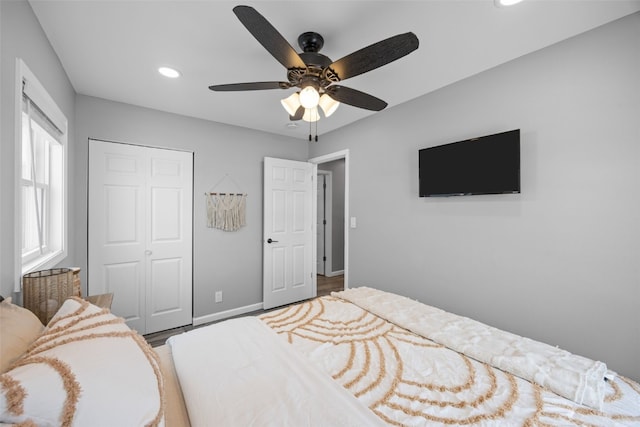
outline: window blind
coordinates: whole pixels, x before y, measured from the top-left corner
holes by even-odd
[[[58,109],[53,101],[35,89],[35,85],[31,83],[26,79],[22,79],[23,111],[26,111],[26,104],[27,100],[31,101],[32,118],[38,122],[44,128],[59,140],[62,134],[67,133],[67,120]]]

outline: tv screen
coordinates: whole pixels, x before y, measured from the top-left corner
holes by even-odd
[[[520,193],[520,129],[510,131],[423,149],[419,150],[419,197],[491,194],[501,194]]]

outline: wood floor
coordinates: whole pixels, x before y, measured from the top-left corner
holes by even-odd
[[[317,296],[324,296],[329,294],[334,291],[340,291],[344,290],[344,276],[342,275],[335,276],[329,277],[322,275],[317,275]]]
[[[317,277],[317,297],[329,295],[331,292],[344,290],[344,276],[342,275],[330,277],[319,275]],[[143,336],[152,347],[163,345],[169,337],[200,327],[209,325],[215,322],[204,324],[196,327],[189,325],[169,330],[146,335]],[[267,312],[270,310],[257,310],[257,311],[241,315],[243,316],[256,316]]]

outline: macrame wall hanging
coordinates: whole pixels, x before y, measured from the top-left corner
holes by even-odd
[[[226,174],[209,192],[205,193],[207,214],[207,227],[220,229],[224,231],[235,231],[246,225],[246,202],[247,194],[243,192],[238,193],[216,192],[211,191],[218,187],[227,179],[234,183],[237,188],[240,188],[229,175],[230,174]]]

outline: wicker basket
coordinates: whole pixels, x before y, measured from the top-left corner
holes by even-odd
[[[71,296],[81,296],[79,276],[79,268],[56,268],[54,269],[45,270],[24,274],[23,279],[24,306],[35,314],[45,326],[48,323],[66,299]]]

